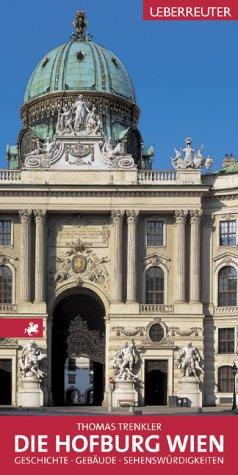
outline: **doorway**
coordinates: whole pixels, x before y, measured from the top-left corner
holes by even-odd
[[[0,405],[11,405],[12,403],[12,360],[10,359],[0,359]]]
[[[145,363],[145,405],[153,406],[167,405],[167,392],[168,370],[168,360],[146,360]]]
[[[103,304],[97,295],[93,292],[83,288],[82,291],[65,296],[58,304],[54,310],[52,330],[52,390],[53,402],[55,406],[74,405],[85,405],[102,405],[104,393],[105,344],[104,346],[105,326],[104,320],[105,312]],[[91,364],[85,364],[88,360]],[[82,384],[84,389],[82,395]]]

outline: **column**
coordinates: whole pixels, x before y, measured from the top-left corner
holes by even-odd
[[[45,228],[46,210],[34,210],[35,222],[36,222],[35,243],[35,302],[44,302],[45,300],[45,240]]]
[[[201,281],[200,272],[201,247],[200,236],[200,232],[201,210],[191,210],[190,213],[191,232],[190,235],[190,302],[199,302],[201,297],[200,296],[200,279]]]
[[[175,260],[176,264],[175,281],[175,299],[176,303],[185,303],[185,259],[186,237],[186,231],[185,233],[187,211],[181,210],[176,210],[175,213],[175,225],[176,223],[175,232]]]
[[[136,259],[137,245],[136,247],[137,232],[136,234],[138,216],[138,212],[133,210],[126,211],[128,228],[127,243],[127,303],[135,303],[137,300],[137,278]]]
[[[124,210],[113,210],[111,214],[113,228],[111,244],[112,264],[112,280],[111,285],[112,301],[115,303],[120,303],[122,300],[122,226],[124,214]]]
[[[211,278],[212,272],[211,263],[211,259],[212,251],[211,253],[212,230],[212,226],[213,224],[211,215],[205,213],[202,217],[202,264],[201,274],[202,290],[202,302],[208,305],[211,300],[210,290],[211,284]]]
[[[20,210],[19,214],[21,222],[21,300],[25,302],[31,302],[31,284],[32,280],[31,271],[31,218],[32,210]]]

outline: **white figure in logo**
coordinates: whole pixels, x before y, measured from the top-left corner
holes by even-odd
[[[33,322],[30,322],[28,327],[26,329],[25,327],[24,333],[26,333],[29,335],[27,336],[37,335],[39,334],[39,329],[38,331],[39,325]]]

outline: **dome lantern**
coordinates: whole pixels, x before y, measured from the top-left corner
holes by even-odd
[[[75,31],[72,36],[75,40],[80,40],[85,39],[86,35],[85,34],[88,24],[88,22],[86,18],[86,13],[83,11],[77,11],[76,14],[73,24]]]

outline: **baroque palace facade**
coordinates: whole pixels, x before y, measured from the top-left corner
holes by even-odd
[[[108,405],[113,384],[115,355],[125,342],[133,338],[141,358],[136,373],[139,405],[167,405],[179,389],[180,372],[177,363],[179,350],[191,342],[199,353],[204,374],[199,383],[204,406],[231,403],[233,388],[232,366],[237,357],[238,304],[237,300],[238,246],[238,165],[231,155],[226,157],[220,172],[201,173],[203,165],[208,168],[213,160],[202,157],[202,148],[195,152],[190,138],[185,139],[185,149],[174,152],[173,171],[157,171],[152,169],[153,149],[144,149],[137,123],[140,115],[131,81],[121,61],[110,51],[94,43],[86,33],[87,24],[84,12],[78,12],[74,22],[75,31],[70,41],[48,52],[34,70],[27,86],[21,113],[23,125],[17,144],[7,148],[8,169],[0,171],[1,214],[0,219],[0,318],[39,318],[43,320],[44,338],[34,340],[47,357],[42,363],[45,376],[41,384],[45,405],[61,405],[79,400],[67,398],[66,391],[77,391],[77,359],[89,357],[89,378],[93,394],[85,403]],[[19,364],[19,355],[27,339],[0,338],[0,393],[4,384],[10,385],[0,400],[1,404],[20,405],[18,393],[22,388],[22,375]],[[4,379],[7,370],[11,378]]]

